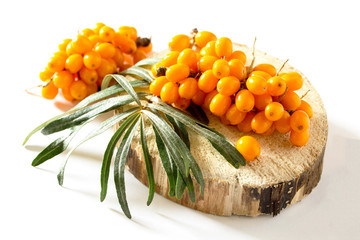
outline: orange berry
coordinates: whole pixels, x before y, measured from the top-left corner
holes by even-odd
[[[207,43],[206,46],[201,49],[200,54],[202,56],[213,56],[217,57],[215,50],[215,44],[216,42],[215,41],[211,41]]]
[[[97,92],[98,91],[98,87],[96,83],[92,83],[94,84],[87,84],[87,95],[85,96],[88,96]]]
[[[266,72],[262,71],[252,71],[249,75],[249,77],[255,76],[259,76],[265,78],[263,79],[267,80],[271,78],[271,75]]]
[[[115,54],[116,51],[114,46],[111,44],[107,42],[105,42],[97,45],[94,50],[95,52],[99,53],[102,58],[112,58]]]
[[[92,35],[88,37],[88,38],[91,43],[92,48],[96,46],[98,43],[102,42],[99,36],[97,35]]]
[[[186,35],[182,34],[180,34],[175,36],[171,39],[171,40],[168,45],[170,50],[173,51],[179,51],[179,52],[185,49],[190,47],[190,37]]]
[[[80,77],[80,79],[84,81],[87,84],[94,84],[96,83],[98,79],[98,75],[96,71],[97,70],[92,70],[85,67],[81,69],[79,73]]]
[[[209,106],[210,111],[215,115],[220,116],[224,115],[227,111],[229,108],[231,104],[231,100],[230,96],[225,96],[219,93],[212,98],[212,99]]]
[[[274,122],[275,128],[278,132],[283,133],[285,134],[291,130],[290,123],[290,114],[286,111],[285,110],[281,118],[278,120]]]
[[[159,63],[154,64],[151,68],[152,75],[155,77],[159,77],[165,75],[166,69],[164,66],[165,65],[161,62],[157,62]],[[162,70],[159,70],[160,67],[162,67]]]
[[[240,88],[240,81],[236,77],[230,76],[228,77],[224,77],[219,80],[217,84],[217,90],[220,94],[228,96],[235,94]]]
[[[295,72],[290,72],[283,75],[282,76],[282,77],[287,85],[289,91],[295,91],[300,89],[303,85],[303,79],[301,75],[299,73]]]
[[[275,130],[275,127],[274,122],[269,129],[260,135],[265,136],[269,136],[273,134]]]
[[[94,30],[93,30],[89,28],[87,28],[83,29],[80,33],[80,35],[81,35],[85,37],[89,37],[93,35],[95,35],[95,34]]]
[[[115,33],[113,37],[113,38],[112,42],[115,47],[119,47],[119,48],[123,53],[130,54],[134,53],[137,49],[137,47],[135,41],[128,37],[127,35],[119,33]]]
[[[242,132],[247,133],[252,131],[251,123],[253,118],[255,117],[255,113],[253,112],[247,112],[245,117],[237,126],[238,130]]]
[[[72,97],[72,94],[71,96],[69,88],[70,87],[61,89],[61,92],[63,96],[67,101],[72,102],[76,101],[76,99]]]
[[[53,76],[55,72],[51,70],[47,67],[42,71],[40,72],[39,77],[42,81],[46,81],[50,80],[52,76]]]
[[[117,48],[115,48],[115,53],[113,57],[112,58],[115,62],[118,67],[121,67],[124,63],[124,56],[121,51]]]
[[[205,109],[209,109],[210,105],[211,102],[215,95],[216,95],[219,93],[215,90],[212,91],[206,94],[204,101],[203,106]]]
[[[133,52],[133,58],[134,64],[146,58],[146,55],[144,51],[138,48],[135,52],[134,54]]]
[[[193,99],[191,99],[194,104],[199,105],[203,105],[204,103],[205,98],[206,94],[206,93],[200,90],[191,98]]]
[[[100,39],[105,42],[109,42],[112,41],[113,38],[115,33],[114,29],[108,26],[103,26],[100,30],[98,36],[99,34]]]
[[[211,55],[207,56],[204,56],[200,58],[199,64],[199,68],[201,72],[204,72],[208,70],[212,69],[213,65],[218,59],[218,58],[214,56],[210,56]]]
[[[292,144],[300,147],[306,145],[310,136],[309,129],[306,130],[302,132],[293,131],[293,129],[290,134],[290,140]]]
[[[258,142],[254,137],[250,136],[242,136],[238,141],[236,147],[237,149],[245,159],[247,161],[252,161],[261,155],[260,154],[261,150],[260,145]]]
[[[171,104],[175,102],[179,97],[178,87],[176,83],[170,82],[166,82],[168,83],[165,83],[161,90],[160,94],[161,100],[169,104]]]
[[[57,96],[58,92],[58,88],[54,85],[53,81],[49,81],[46,85],[42,87],[42,89],[41,93],[44,98],[49,99],[53,99]]]
[[[285,111],[282,105],[278,102],[272,102],[267,105],[265,109],[265,115],[268,120],[272,121],[276,121],[280,119],[284,113]]]
[[[247,58],[245,53],[239,50],[235,50],[237,51],[233,51],[231,55],[229,56],[227,60],[229,61],[233,59],[239,59],[243,64],[244,65],[246,64],[246,60]]]
[[[73,47],[73,43],[71,40],[71,43],[70,41],[66,47],[66,50],[65,51],[68,56],[72,55],[73,54],[78,53],[74,51],[72,45]]]
[[[75,81],[71,84],[69,89],[70,91],[71,96],[77,100],[81,100],[85,98],[87,95],[87,86],[83,81],[79,80],[77,81]]]
[[[242,89],[236,94],[235,101],[236,106],[238,110],[243,112],[247,112],[251,111],[254,107],[255,103],[255,99],[253,94],[248,90],[246,89]]]
[[[225,126],[231,125],[229,120],[226,118],[226,115],[226,114],[219,117],[220,121],[223,125],[227,125]]]
[[[65,69],[72,73],[76,73],[76,72],[80,71],[80,70],[83,66],[83,59],[82,55],[78,54],[71,54],[66,60],[65,65]]]
[[[67,88],[71,85],[74,80],[73,74],[72,74],[68,71],[64,70],[56,73],[53,78],[54,85],[58,88]]]
[[[136,41],[137,37],[137,32],[136,28],[128,26],[121,26],[118,31],[119,33],[124,34],[134,41]]]
[[[151,42],[146,46],[139,46],[138,48],[145,52],[146,53],[150,53],[152,50],[152,42]]]
[[[59,50],[62,51],[66,52],[66,48],[67,46],[71,41],[71,39],[65,39],[62,41],[63,42],[59,44]]]
[[[282,77],[274,76],[276,77],[271,77],[271,78],[267,80],[267,89],[268,93],[272,96],[279,96],[284,94],[286,90],[286,84],[283,78]]]
[[[246,85],[249,91],[256,95],[262,95],[266,93],[267,89],[267,84],[264,78],[263,77],[255,76],[251,76],[253,77],[249,77],[246,82]]]
[[[96,27],[93,29],[94,33],[98,35],[100,31],[101,28],[105,26],[105,24],[101,23],[96,23]]]
[[[310,123],[310,120],[308,116],[305,111],[299,110],[297,110],[291,115],[290,120],[290,125],[293,131],[302,132],[306,131],[309,127]]]
[[[225,115],[227,120],[228,120],[231,125],[236,125],[243,121],[246,115],[246,112],[243,112],[238,110],[235,104],[232,104],[228,110]]]
[[[160,96],[160,93],[163,86],[168,82],[169,82],[167,78],[164,76],[160,76],[153,80],[149,87],[150,92],[154,95],[156,96]]]
[[[65,65],[66,58],[62,56],[58,55],[54,55],[50,60],[47,67],[50,71],[57,72],[62,71],[64,69]]]
[[[280,102],[283,105],[286,110],[295,110],[299,107],[301,103],[301,99],[300,98],[296,93],[291,91],[287,91],[285,95],[282,98]]]
[[[190,70],[188,66],[184,64],[180,63],[170,66],[166,71],[166,76],[170,82],[178,82],[185,79],[189,76],[190,72]]]
[[[132,66],[133,64],[133,59],[132,55],[127,54],[123,54],[124,60],[124,64],[128,63],[128,64]]]
[[[228,57],[232,54],[233,50],[233,46],[232,42],[229,38],[225,37],[220,37],[222,38],[217,39],[215,45],[215,49],[216,55],[220,58],[224,57]]]
[[[224,77],[229,76],[230,72],[230,69],[229,64],[226,60],[222,59],[219,59],[214,62],[212,69],[214,76],[220,79]]]
[[[71,44],[71,48],[75,54],[76,53],[82,54],[91,50],[92,49],[92,45],[89,39],[88,38],[81,35],[78,35],[76,39],[75,39],[69,44]]]
[[[94,70],[100,67],[102,60],[101,55],[99,53],[92,51],[90,51],[85,54],[83,58],[83,62],[86,68]]]
[[[98,75],[98,80],[103,79],[106,75],[114,73],[117,70],[113,68],[115,67],[114,66],[113,62],[110,61],[110,59],[102,59],[101,63],[99,68],[96,69],[96,71]]]
[[[186,78],[185,80],[181,81],[181,83],[179,87],[179,96],[182,98],[189,99],[189,100],[199,91],[198,84],[197,80],[194,78]]]
[[[239,79],[239,80],[243,80],[245,78],[246,74],[246,70],[244,65],[242,61],[238,59],[233,59],[228,62],[230,69],[230,75],[235,77]]]
[[[187,65],[191,69],[197,71],[197,56],[195,52],[191,49],[187,48],[180,52],[179,57],[178,55],[177,63],[182,63]]]
[[[164,67],[169,67],[177,63],[177,60],[180,53],[179,51],[172,51],[168,53],[163,56],[162,61]]]
[[[254,117],[251,122],[251,126],[252,130],[256,133],[261,134],[267,131],[271,126],[273,122],[267,119],[264,111],[259,111]]]
[[[307,102],[305,100],[301,100],[301,104],[300,105],[296,110],[302,110],[307,113],[308,117],[311,119],[313,115],[313,111],[311,105]]]
[[[266,106],[272,102],[272,97],[267,93],[266,93],[262,95],[254,95],[255,101],[255,108],[260,111],[265,110]]]
[[[218,80],[214,75],[212,70],[208,70],[201,74],[201,75],[198,81],[198,85],[199,89],[206,93],[208,93],[214,90],[215,89],[218,82]]]
[[[254,67],[253,71],[262,71],[267,73],[272,76],[272,77],[276,75],[276,69],[273,65],[265,63],[263,64],[259,64]]]
[[[185,110],[190,106],[191,101],[192,100],[183,98],[179,98],[174,102],[174,106],[180,109]]]
[[[217,39],[216,35],[208,31],[200,31],[202,32],[198,32],[195,36],[195,42],[198,47],[201,48],[205,47],[208,42],[212,41],[216,41]]]

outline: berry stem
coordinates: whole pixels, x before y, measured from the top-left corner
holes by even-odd
[[[288,86],[286,86],[286,88],[283,94],[279,96],[278,100],[276,101],[279,102],[282,100],[282,99],[286,94],[288,90]]]
[[[43,97],[41,95],[31,92],[30,90],[37,88],[45,87],[50,81],[44,85],[38,85],[31,87],[30,87],[26,89],[25,88],[25,92],[31,95],[39,97]]]
[[[255,38],[253,44],[253,49],[252,54],[253,58],[251,63],[247,71],[247,75],[248,75],[250,74],[254,64],[255,60],[255,44],[257,39],[255,35]]]
[[[286,64],[289,60],[288,58],[282,65],[279,69],[276,74],[276,76],[278,76]]]
[[[300,98],[301,99],[303,99],[310,91],[310,89],[306,91]]]

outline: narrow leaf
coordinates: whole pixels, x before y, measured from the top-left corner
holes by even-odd
[[[199,106],[193,103],[191,103],[187,110],[195,119],[204,124],[208,125],[209,123],[209,121],[206,114],[203,109]]]
[[[176,184],[175,195],[178,200],[180,200],[181,199],[186,188],[186,185],[180,173],[178,172],[176,180]]]
[[[140,61],[135,64],[134,66],[139,66],[137,67],[144,66],[150,66],[155,64],[159,62],[161,62],[162,59],[158,57],[153,57],[151,58],[147,58]]]
[[[137,77],[139,77],[150,83],[152,82],[153,78],[148,71],[143,68],[135,66],[133,66],[121,72],[120,74],[125,76],[126,75],[131,75]]]

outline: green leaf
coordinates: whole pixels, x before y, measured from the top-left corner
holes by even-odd
[[[139,113],[134,113],[136,114],[131,115],[125,120],[124,121],[115,132],[110,140],[104,153],[102,164],[100,180],[101,182],[101,186],[100,199],[101,203],[105,199],[107,192],[107,187],[108,181],[111,162],[114,150],[119,140],[127,128],[139,115]]]
[[[166,117],[170,122],[173,126],[175,131],[178,135],[184,142],[189,149],[190,149],[190,142],[187,130],[185,125],[180,122],[177,120],[168,115],[165,115]]]
[[[140,107],[141,105],[141,103],[139,98],[134,89],[131,85],[128,79],[121,75],[113,74],[109,74],[104,77],[102,84],[101,89],[103,89],[107,88],[109,83],[112,78],[115,79],[134,100]]]
[[[149,193],[147,203],[147,205],[150,205],[154,197],[155,187],[155,183],[153,169],[151,158],[148,148],[145,132],[144,122],[143,118],[141,118],[140,131],[141,147],[142,145],[143,154],[145,162],[147,173],[149,185]]]
[[[69,151],[60,168],[60,170],[57,176],[59,185],[63,185],[64,173],[66,165],[70,156],[77,147],[78,147],[85,142],[94,137],[99,135],[104,132],[117,123],[135,112],[136,111],[140,109],[139,107],[135,107],[128,110],[119,114],[115,115],[101,123],[99,127],[95,129],[91,132],[85,137],[75,146]]]
[[[124,179],[125,171],[125,166],[128,154],[133,137],[138,126],[139,126],[140,120],[139,115],[135,120],[129,127],[124,136],[121,142],[116,155],[114,163],[114,178],[116,190],[119,202],[122,209],[125,215],[129,218],[131,218],[131,215],[128,206],[126,198],[125,183]]]
[[[193,103],[191,103],[189,107],[186,110],[197,120],[204,124],[208,125],[209,123],[209,121],[206,114],[203,109],[199,106]]]
[[[135,66],[133,66],[121,72],[120,74],[125,76],[126,75],[130,75],[142,78],[143,79],[149,83],[151,83],[153,81],[153,77],[150,75],[149,71],[148,71],[143,68]]]
[[[141,66],[150,66],[155,64],[159,62],[161,62],[162,59],[158,57],[153,57],[151,58],[147,58],[140,61],[135,64],[134,66],[140,67]]]

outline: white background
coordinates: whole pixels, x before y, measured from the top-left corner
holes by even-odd
[[[12,1],[1,2],[0,13],[1,35],[0,39],[1,125],[0,196],[0,239],[118,239],[128,237],[155,239],[325,239],[359,239],[360,214],[359,171],[360,139],[359,114],[360,77],[359,70],[360,60],[359,15],[357,1],[229,1],[100,1]],[[129,220],[124,216],[118,204],[111,174],[108,196],[102,204],[99,200],[101,160],[110,132],[80,147],[71,157],[65,173],[64,187],[58,186],[56,176],[62,157],[58,157],[36,168],[31,166],[32,159],[51,139],[38,134],[24,147],[20,146],[29,130],[68,107],[66,103],[49,101],[26,94],[24,89],[41,83],[37,76],[62,39],[75,37],[76,32],[80,29],[94,26],[96,22],[102,22],[115,28],[125,24],[135,26],[140,36],[152,36],[155,50],[165,49],[171,36],[181,33],[187,33],[193,28],[212,31],[218,36],[228,36],[235,42],[251,45],[255,36],[257,37],[257,48],[284,60],[290,59],[289,63],[302,71],[310,80],[321,95],[328,113],[329,133],[322,178],[319,184],[309,196],[274,218],[270,216],[250,217],[221,217],[205,214],[183,207],[156,195],[151,206],[146,207],[147,189],[130,174],[125,175],[129,205],[134,219]]]

